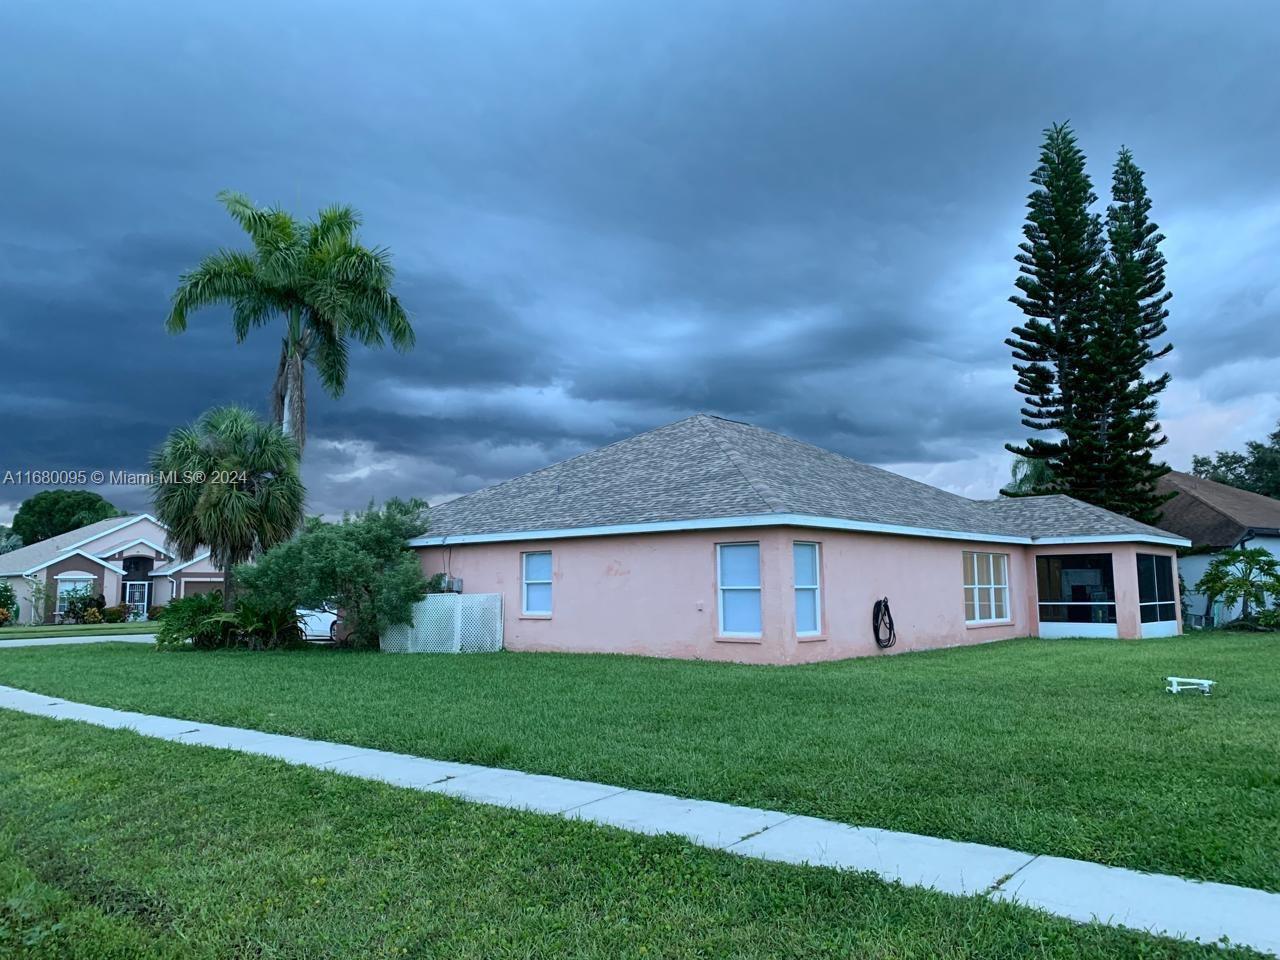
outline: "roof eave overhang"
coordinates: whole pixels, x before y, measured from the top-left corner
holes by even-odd
[[[765,514],[759,515],[662,521],[536,530],[438,536],[426,535],[410,539],[407,543],[415,548],[461,544],[548,540],[553,539],[754,527],[789,526],[885,534],[933,539],[944,539],[1039,546],[1085,543],[1150,543],[1174,547],[1192,545],[1186,538],[1145,534],[1117,534],[1036,538],[1024,536],[938,529],[796,514]]]
[[[121,575],[126,574],[123,568],[104,559],[93,555],[81,549],[69,549],[61,552],[50,559],[23,571],[17,571],[8,575],[30,576],[37,572],[64,560],[74,557],[81,557]]]

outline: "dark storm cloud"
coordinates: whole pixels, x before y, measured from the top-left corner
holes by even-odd
[[[221,401],[263,407],[279,339],[268,329],[235,346],[223,311],[200,313],[180,338],[161,329],[175,278],[211,250],[244,242],[212,197],[227,186],[306,215],[327,202],[350,202],[365,214],[364,238],[394,251],[400,293],[420,332],[414,353],[354,351],[348,395],[334,402],[313,386],[307,473],[313,509],[336,512],[388,494],[444,496],[470,489],[700,409],[751,420],[877,463],[917,464],[913,472],[969,493],[991,494],[1004,468],[1002,443],[1021,435],[1006,347],[1016,244],[1040,129],[1055,118],[1074,121],[1104,197],[1115,148],[1127,142],[1147,171],[1170,260],[1174,386],[1165,401],[1171,460],[1256,433],[1278,413],[1273,372],[1280,355],[1280,187],[1276,187],[1273,62],[1280,18],[1267,3],[1218,4],[1212,12],[1166,4],[1028,4],[652,3],[368,4],[357,18],[342,4],[50,4],[18,0],[0,8],[6,124],[0,159],[0,412],[9,428],[1,452],[4,466],[139,467],[170,427]],[[0,521],[28,489],[0,489]],[[118,490],[121,506],[144,506],[143,492]]]

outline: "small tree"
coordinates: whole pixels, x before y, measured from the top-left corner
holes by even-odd
[[[244,408],[230,406],[207,411],[195,424],[174,430],[151,458],[153,472],[159,477],[152,490],[157,518],[169,528],[170,539],[183,559],[190,559],[200,548],[209,548],[211,560],[225,575],[224,607],[229,611],[234,609],[234,567],[289,539],[302,522],[305,491],[299,475],[299,455],[297,442]]]
[[[45,621],[49,615],[50,610],[51,590],[43,580],[32,583],[29,589],[31,608],[29,622],[34,625]]]
[[[423,532],[427,525],[426,504],[416,500],[405,502],[393,499],[380,510],[371,507],[336,524],[313,519],[298,537],[267,552],[254,565],[241,567],[237,574],[250,601],[270,609],[300,607],[317,608],[327,604],[340,608],[348,633],[344,641],[358,647],[377,647],[379,635],[389,626],[411,622],[412,606],[426,595],[428,586],[416,554],[407,545],[407,539]]]
[[[1249,619],[1252,606],[1265,607],[1267,594],[1280,599],[1280,560],[1263,548],[1247,548],[1227,551],[1212,560],[1195,588],[1198,592],[1208,596],[1210,604],[1220,599],[1229,607],[1241,602],[1241,619]]]

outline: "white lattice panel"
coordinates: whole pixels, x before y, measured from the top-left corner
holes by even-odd
[[[472,653],[495,652],[501,649],[503,640],[502,597],[498,594],[433,594],[413,607],[413,624],[389,628],[380,639],[380,647],[385,652],[409,652]]]

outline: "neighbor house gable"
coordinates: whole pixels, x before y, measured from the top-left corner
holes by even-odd
[[[146,513],[132,518],[127,522],[84,538],[70,547],[82,548],[98,555],[107,555],[140,541],[144,541],[167,555],[172,556],[172,550],[165,545],[168,539],[168,530],[153,517]]]
[[[22,571],[22,576],[28,576],[75,558],[79,558],[123,576],[125,572],[123,568],[103,558],[95,556],[82,549],[75,549],[61,552],[56,556],[26,570]]]

